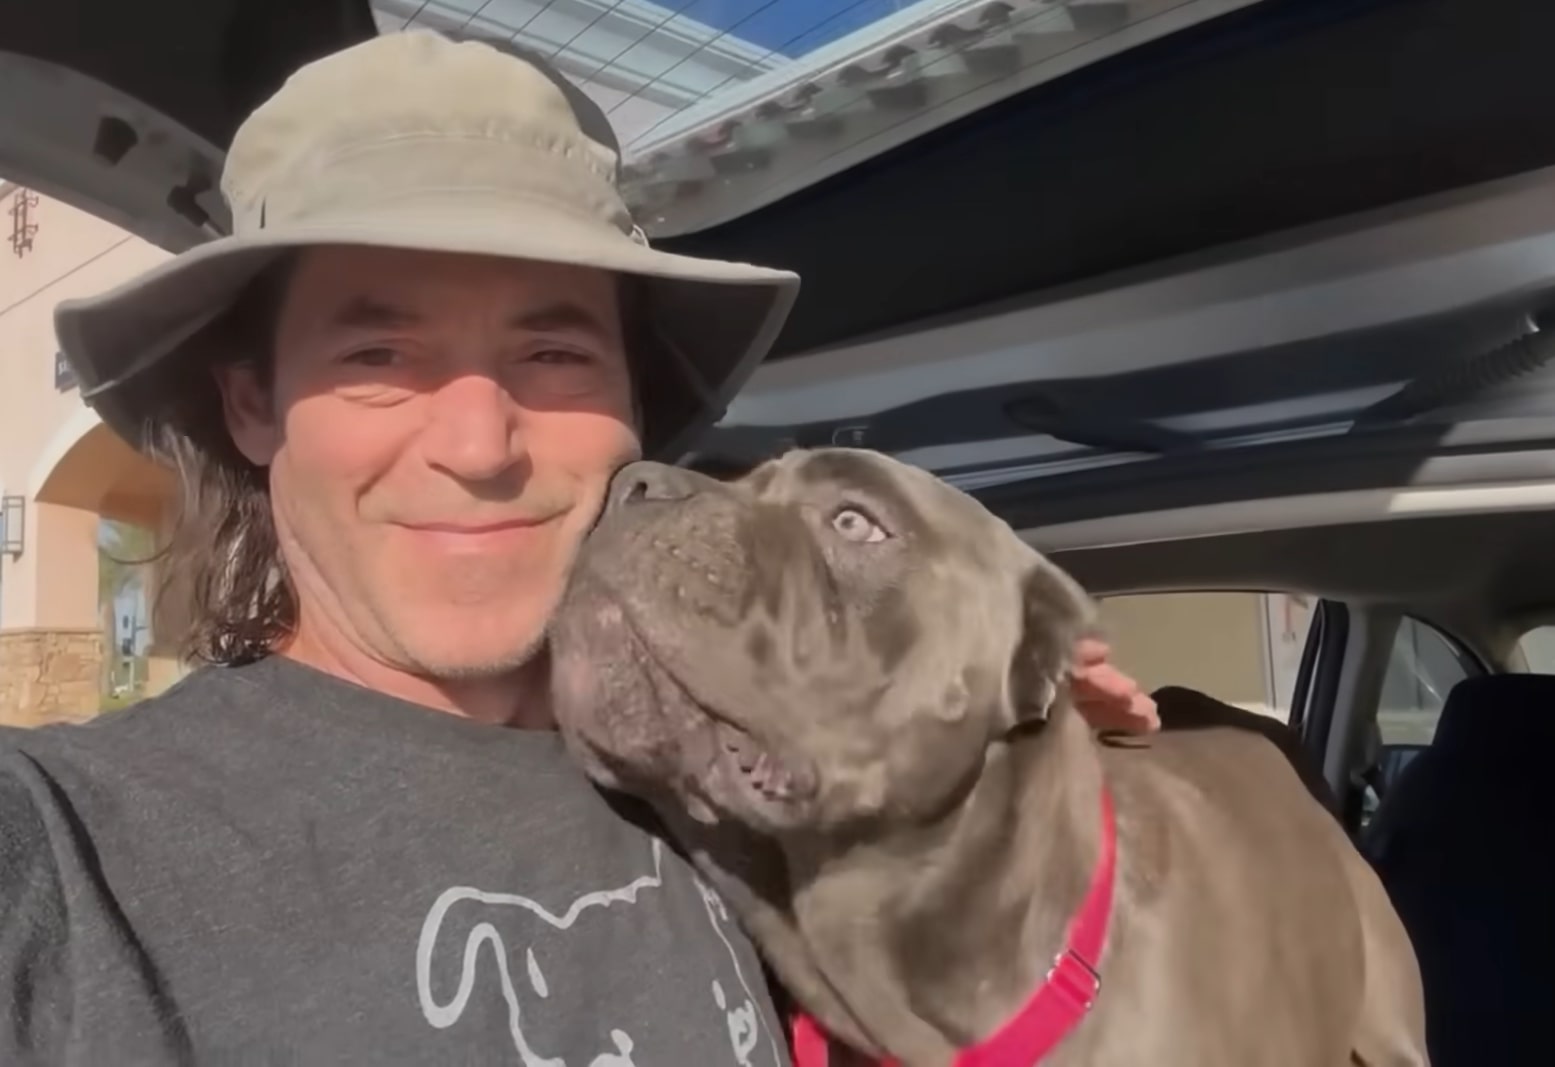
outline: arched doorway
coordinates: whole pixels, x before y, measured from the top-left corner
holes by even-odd
[[[171,493],[171,474],[135,453],[102,425],[91,412],[84,408],[57,430],[37,456],[26,490],[19,552],[4,561],[6,628],[0,632],[0,722],[28,725],[90,717],[102,707],[108,657],[99,547],[101,522],[106,519],[152,530],[160,528]],[[152,589],[155,577],[147,574],[139,585]]]

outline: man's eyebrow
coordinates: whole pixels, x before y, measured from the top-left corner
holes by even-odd
[[[539,332],[556,332],[579,331],[608,336],[610,332],[598,315],[583,305],[567,301],[560,301],[520,312],[510,318],[509,325],[515,328]]]
[[[354,329],[396,329],[413,325],[421,321],[421,316],[415,312],[393,306],[368,297],[358,296],[352,298],[340,306],[331,317],[333,325]]]
[[[509,317],[508,324],[511,328],[540,332],[556,332],[579,331],[605,335],[609,332],[599,316],[581,304],[567,301],[559,301],[519,312]],[[417,312],[369,297],[356,296],[342,304],[331,317],[333,325],[354,329],[398,329],[413,326],[424,321],[424,317]]]

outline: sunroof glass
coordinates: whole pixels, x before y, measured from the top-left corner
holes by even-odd
[[[512,42],[545,55],[605,109],[622,143],[625,193],[645,230],[662,235],[701,229],[745,213],[975,110],[1118,52],[1257,0],[666,0],[374,0],[380,26],[387,31],[418,25]]]

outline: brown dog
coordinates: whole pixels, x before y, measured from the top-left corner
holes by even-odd
[[[1043,1063],[1097,1067],[1322,1067],[1425,1064],[1421,984],[1408,939],[1376,879],[1276,746],[1249,731],[1209,726],[1112,747],[1099,743],[1069,704],[1064,680],[1074,642],[1093,625],[1092,603],[1073,582],[973,500],[926,473],[871,452],[798,451],[727,484],[674,468],[638,463],[618,475],[606,512],[584,549],[552,631],[556,714],[571,748],[598,782],[648,798],[739,915],[788,989],[825,1028],[856,1048],[915,1067],[953,1064],[961,1050],[1010,1037],[1007,1024],[1040,1000],[1054,1047]]]

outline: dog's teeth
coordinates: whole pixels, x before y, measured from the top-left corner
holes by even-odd
[[[725,752],[732,758],[749,785],[770,800],[783,801],[791,799],[803,785],[787,767],[778,761],[751,737],[743,732],[724,725],[720,731],[720,743]]]
[[[757,757],[748,741],[739,735],[730,733],[725,736],[724,748],[735,758],[737,764],[743,772],[750,772],[755,766],[757,762]]]
[[[722,733],[723,748],[734,758],[742,773],[750,774],[757,766],[760,759],[759,751],[750,738],[740,732],[726,728]]]

